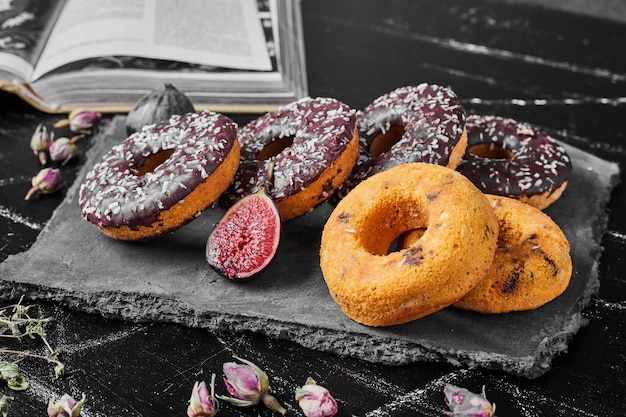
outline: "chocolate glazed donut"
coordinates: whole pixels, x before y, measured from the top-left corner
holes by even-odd
[[[395,166],[406,163],[419,162],[435,164],[454,169],[458,166],[466,149],[467,138],[464,131],[465,114],[454,91],[444,87],[424,83],[416,86],[405,86],[380,96],[358,114],[358,123],[361,145],[360,157],[356,167],[334,200],[340,199],[355,186],[366,178]]]
[[[214,203],[231,182],[239,163],[239,145],[236,138],[237,126],[230,118],[214,112],[201,112],[172,117],[167,121],[148,126],[132,135],[106,153],[87,175],[79,190],[79,202],[82,216],[108,236],[121,240],[146,240],[173,231],[192,220],[203,210]]]
[[[475,184],[483,193],[515,198],[543,210],[559,198],[566,187],[572,170],[571,161],[565,149],[546,133],[527,124],[512,119],[495,116],[483,116],[473,115],[467,117],[466,126],[468,137],[468,149],[458,170]]]
[[[239,140],[241,147],[240,166],[233,182],[220,200],[222,207],[229,207],[244,196],[251,194],[263,187],[268,196],[275,202],[283,222],[304,215],[329,198],[344,181],[355,165],[358,154],[358,139],[355,110],[333,98],[304,98],[253,120],[239,130]]]

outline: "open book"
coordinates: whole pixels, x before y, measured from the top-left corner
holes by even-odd
[[[140,98],[151,91],[161,89],[167,81],[187,95],[198,109],[209,109],[222,112],[258,112],[267,111],[307,95],[303,40],[299,0],[0,0],[0,88],[17,94],[37,108],[46,112],[63,113],[75,108],[86,108],[106,112],[126,112]]]

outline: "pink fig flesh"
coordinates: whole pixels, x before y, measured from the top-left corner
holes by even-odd
[[[208,264],[221,275],[232,280],[248,280],[256,277],[266,270],[277,254],[281,231],[280,215],[273,201],[262,190],[240,200],[228,210],[210,234],[207,242],[206,255]]]

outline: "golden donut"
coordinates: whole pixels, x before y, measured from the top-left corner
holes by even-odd
[[[385,326],[408,322],[432,313],[455,302],[469,292],[484,276],[492,261],[497,244],[498,223],[486,197],[466,178],[452,169],[433,164],[411,163],[394,167],[372,176],[360,183],[338,203],[324,226],[321,240],[320,265],[331,296],[349,318],[363,324],[373,326]],[[417,246],[390,252],[390,245],[405,231],[420,228],[426,229]]]
[[[568,286],[572,272],[572,262],[570,257],[568,241],[559,227],[552,219],[537,208],[513,198],[487,195],[499,222],[499,232],[498,245],[493,262],[484,279],[466,295],[454,304],[454,306],[483,313],[502,313],[535,309],[559,296]],[[417,231],[405,234],[398,242],[398,246],[404,248],[415,246],[421,232]]]
[[[461,308],[486,313],[500,313],[534,309],[554,299],[565,291],[571,278],[572,268],[569,243],[559,226],[546,214],[532,206],[511,198],[494,196],[488,196],[500,225],[500,235],[494,261],[485,278],[471,291],[454,305]]]

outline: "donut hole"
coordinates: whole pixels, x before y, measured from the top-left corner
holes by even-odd
[[[363,232],[360,237],[360,243],[364,249],[370,254],[383,256],[398,250],[403,234],[406,232],[417,229],[425,230],[425,221],[423,212],[415,201],[408,201],[384,202],[373,208],[363,222]]]
[[[486,142],[473,145],[468,148],[468,152],[473,155],[486,159],[513,159],[515,155],[513,151],[498,144],[494,143],[489,143]]]
[[[419,240],[424,234],[427,229],[426,227],[423,227],[415,229],[410,229],[403,232],[393,241],[388,250],[388,254],[389,253],[400,251],[407,248],[415,247],[419,244]]]
[[[277,155],[284,150],[292,146],[294,140],[294,136],[286,136],[288,137],[279,138],[274,140],[263,147],[256,155],[256,159],[262,161],[267,160]]]
[[[408,230],[404,232],[398,237],[398,241],[397,245],[399,249],[408,248],[417,246],[420,239],[424,234],[427,228],[417,228],[415,229]]]
[[[174,153],[175,149],[170,149],[166,150],[162,150],[148,156],[141,165],[136,168],[135,175],[138,176],[142,176],[149,172],[154,171],[157,167],[165,162]]]
[[[372,141],[369,148],[370,155],[373,157],[377,157],[390,150],[392,146],[396,144],[401,139],[405,132],[404,127],[402,126],[391,126],[387,131],[383,133],[379,133]]]

